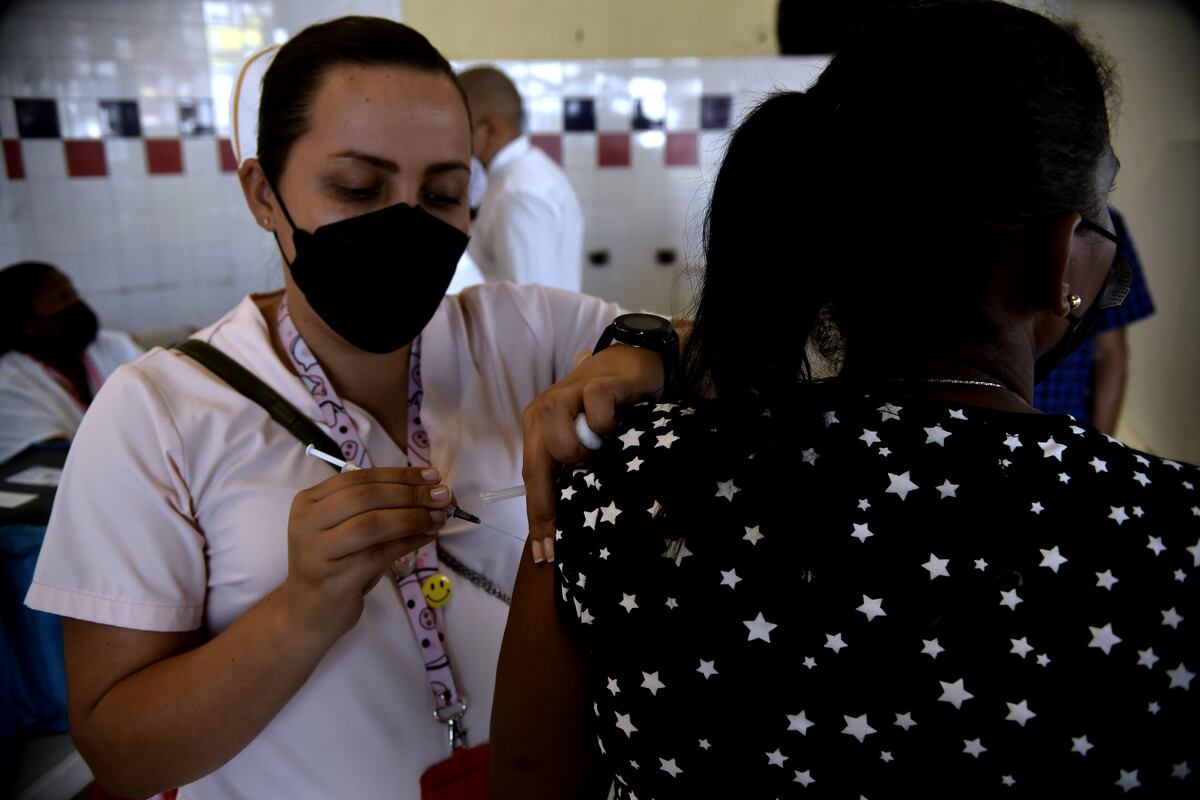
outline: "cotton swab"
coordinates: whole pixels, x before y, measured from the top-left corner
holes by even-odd
[[[305,450],[305,454],[319,459],[339,468],[342,472],[363,470],[359,466],[343,460],[319,450],[314,445],[308,444]],[[482,523],[481,519],[454,504],[446,508],[446,513],[450,516],[458,518],[478,525]]]

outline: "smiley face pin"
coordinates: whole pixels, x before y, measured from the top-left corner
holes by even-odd
[[[435,573],[422,581],[421,588],[429,608],[440,608],[448,603],[452,594],[452,581],[442,573]]]

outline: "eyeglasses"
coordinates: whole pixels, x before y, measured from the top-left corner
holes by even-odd
[[[1126,255],[1125,249],[1119,237],[1096,223],[1082,217],[1079,226],[1095,232],[1117,245],[1113,262],[1097,300],[1100,309],[1114,308],[1122,304],[1130,292],[1133,274],[1132,268]]]

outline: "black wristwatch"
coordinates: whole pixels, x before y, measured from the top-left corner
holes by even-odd
[[[606,348],[615,341],[630,346],[650,349],[659,353],[662,359],[664,375],[664,394],[672,386],[678,370],[679,358],[679,338],[670,321],[658,315],[643,313],[628,313],[617,317],[607,328],[598,341],[593,354]]]

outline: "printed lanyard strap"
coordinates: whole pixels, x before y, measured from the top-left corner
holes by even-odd
[[[465,746],[465,731],[460,724],[468,703],[457,691],[445,645],[445,623],[443,609],[430,607],[422,590],[422,581],[438,572],[437,546],[432,542],[421,547],[415,554],[415,566],[401,574],[393,565],[392,572],[414,639],[423,658],[435,704],[434,718],[448,725],[449,740],[452,748]],[[320,408],[331,437],[338,445],[345,460],[363,468],[371,468],[372,462],[354,423],[314,355],[304,341],[290,316],[286,296],[280,302],[277,318],[278,334],[293,365]],[[407,454],[410,467],[430,466],[429,439],[420,421],[423,388],[420,366],[420,338],[412,344],[409,361],[408,434]]]

